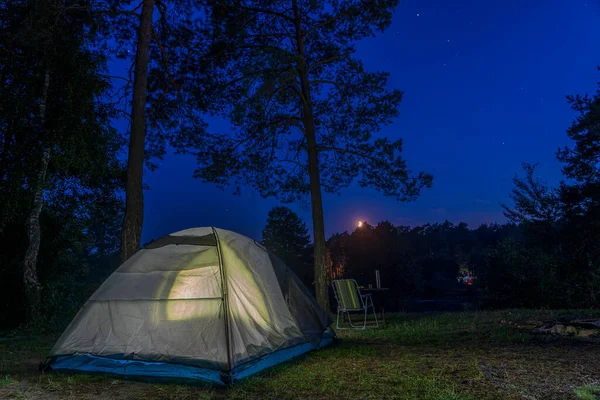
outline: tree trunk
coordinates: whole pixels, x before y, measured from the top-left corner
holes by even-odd
[[[0,161],[0,185],[4,185],[5,189],[8,184],[4,184],[4,182],[9,182],[9,168],[8,166],[10,161],[8,156],[13,135],[5,132],[3,139],[3,149]],[[6,223],[6,216],[5,214],[6,204],[9,195],[7,191],[4,193],[0,192],[0,236],[2,235],[4,227]]]
[[[328,280],[326,266],[326,244],[322,200],[320,182],[320,174],[318,162],[318,158],[317,145],[314,130],[314,125],[312,120],[306,125],[308,149],[309,174],[312,208],[314,251],[314,263],[315,285],[316,297],[319,304],[328,312],[329,308]]]
[[[314,251],[314,271],[316,299],[320,306],[329,313],[329,299],[326,257],[327,252],[326,247],[324,221],[321,190],[318,153],[311,96],[304,47],[304,38],[301,29],[300,18],[296,0],[292,0],[295,22],[298,57],[298,68],[300,79],[303,107],[303,122],[307,144],[310,190],[311,194],[313,229]]]
[[[28,237],[29,243],[24,258],[23,280],[27,301],[28,316],[30,320],[36,315],[39,309],[40,301],[40,287],[37,270],[37,259],[39,251],[41,239],[40,216],[44,201],[43,194],[45,183],[45,179],[50,158],[50,149],[46,146],[43,151],[40,167],[35,187],[33,207],[30,214],[28,224]],[[44,81],[42,96],[40,100],[40,117],[42,130],[45,126],[46,116],[46,106],[50,75],[49,71],[46,71]]]
[[[149,53],[151,34],[154,0],[144,0],[141,13],[136,54],[133,93],[131,117],[131,128],[128,157],[126,191],[126,206],[121,235],[121,245],[120,254],[121,262],[125,261],[139,250],[143,221],[143,177],[146,123],[145,118],[146,98],[148,75]]]

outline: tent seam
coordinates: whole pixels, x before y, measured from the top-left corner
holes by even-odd
[[[221,273],[221,281],[223,301],[224,315],[224,323],[225,327],[226,341],[228,364],[228,373],[230,376],[232,369],[231,339],[230,335],[229,322],[228,292],[224,265],[220,243],[220,238],[215,228],[213,226],[212,228],[216,241],[217,252],[219,260],[219,264]]]

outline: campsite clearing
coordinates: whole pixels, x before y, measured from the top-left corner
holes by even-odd
[[[39,373],[37,367],[57,338],[53,336],[29,337],[8,337],[0,340],[0,398],[47,399],[162,399],[166,400],[187,399],[451,399],[593,399],[600,394],[600,344],[592,339],[539,335],[517,328],[505,322],[524,323],[530,320],[548,320],[566,318],[594,318],[600,316],[599,311],[542,311],[508,310],[507,311],[430,314],[412,314],[390,317],[386,327],[372,330],[340,332],[337,344],[283,364],[248,379],[227,390],[202,384],[154,383],[103,375]]]

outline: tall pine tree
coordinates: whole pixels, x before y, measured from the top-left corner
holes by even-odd
[[[222,103],[235,128],[233,135],[207,135],[202,138],[203,144],[197,152],[199,166],[194,176],[208,182],[215,182],[221,186],[232,183],[238,187],[249,183],[264,197],[274,196],[286,203],[309,196],[311,200],[314,244],[314,268],[317,299],[322,306],[328,307],[328,289],[322,191],[337,193],[356,179],[362,187],[371,186],[402,201],[416,199],[421,188],[431,186],[432,177],[424,172],[413,176],[400,156],[402,141],[373,137],[381,127],[390,124],[397,115],[402,93],[397,90],[387,90],[389,73],[368,71],[355,54],[355,42],[388,28],[397,0],[376,1],[372,0],[319,1],[297,0],[266,2],[255,0],[242,0],[229,3],[220,9],[221,24],[212,48],[219,55],[211,67],[211,75],[220,80],[216,90],[222,95]]]
[[[126,206],[121,235],[121,263],[139,251],[144,216],[143,173],[145,166],[152,170],[158,167],[152,158],[162,158],[166,151],[166,144],[182,147],[193,147],[197,145],[190,138],[190,131],[201,135],[205,128],[203,114],[216,104],[205,91],[206,81],[212,78],[203,74],[203,68],[191,68],[203,65],[209,51],[208,44],[212,34],[212,9],[217,2],[210,1],[170,0],[102,0],[96,3],[96,13],[104,17],[105,26],[109,28],[106,35],[115,55],[131,62],[130,72],[132,76],[123,91],[131,96],[125,111],[130,117],[126,193]]]

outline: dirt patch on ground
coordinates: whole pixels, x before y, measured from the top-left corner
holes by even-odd
[[[490,348],[486,354],[481,354],[478,359],[478,367],[482,375],[481,383],[495,387],[501,393],[524,399],[572,399],[577,398],[574,394],[576,389],[585,385],[592,385],[600,383],[600,350],[597,345],[586,343],[539,343],[526,346]]]

